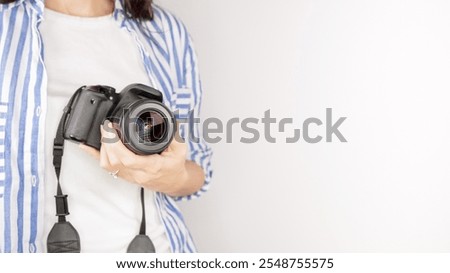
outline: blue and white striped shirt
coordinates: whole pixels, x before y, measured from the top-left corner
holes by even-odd
[[[9,4],[0,4],[0,219],[0,252],[45,252],[43,229],[43,195],[45,162],[44,143],[44,137],[46,115],[47,77],[44,63],[43,46],[38,27],[44,13],[44,0],[19,0]],[[172,15],[154,5],[154,20],[139,23],[126,17],[124,12],[122,0],[115,0],[115,9],[113,15],[119,27],[126,29],[135,40],[142,56],[142,60],[149,77],[156,80],[154,87],[163,92],[166,105],[170,106],[179,119],[187,119],[191,113],[199,115],[202,94],[197,62],[191,39],[183,24]],[[195,245],[173,198],[161,193],[156,193],[156,200],[173,252],[195,252]],[[200,191],[189,196],[178,198],[188,200],[198,196],[207,190],[212,173],[210,161],[213,152],[201,138],[199,142],[188,141],[189,151],[189,159],[201,166],[205,172],[205,182]],[[194,135],[200,136],[198,125],[193,123]],[[187,129],[185,125],[181,130],[181,134],[186,134]]]

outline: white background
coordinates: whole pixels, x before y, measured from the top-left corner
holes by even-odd
[[[307,117],[325,118],[325,109],[331,107],[336,120],[340,115],[348,118],[340,129],[349,142],[309,144],[302,141],[296,144],[285,144],[286,134],[279,134],[278,144],[270,144],[263,141],[251,145],[238,143],[242,132],[236,126],[232,145],[222,142],[214,145],[214,178],[209,193],[197,200],[182,204],[186,219],[201,252],[304,252],[379,251],[383,252],[450,251],[450,77],[450,2],[433,0],[342,0],[338,1],[310,0],[231,0],[223,1],[201,0],[159,0],[160,4],[172,11],[185,22],[195,41],[203,79],[204,95],[202,118],[217,117],[225,121],[233,117],[262,117],[265,110],[271,109],[272,115],[278,118],[293,117],[298,129]],[[319,128],[311,133],[323,134],[324,130]]]

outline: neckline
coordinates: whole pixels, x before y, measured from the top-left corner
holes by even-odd
[[[86,24],[93,23],[106,22],[110,21],[111,18],[113,18],[113,13],[108,14],[106,15],[94,17],[84,17],[71,15],[52,10],[46,7],[44,9],[44,18],[47,19],[57,19],[58,21],[62,21],[76,23],[88,23]]]

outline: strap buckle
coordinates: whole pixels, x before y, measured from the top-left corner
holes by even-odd
[[[61,157],[63,156],[64,148],[64,144],[54,143],[53,148],[53,156],[56,157]]]
[[[69,212],[67,199],[68,195],[55,195],[56,207],[56,216],[66,216],[70,214]]]

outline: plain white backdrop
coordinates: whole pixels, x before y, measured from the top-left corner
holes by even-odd
[[[214,176],[210,191],[199,199],[181,205],[200,252],[407,252],[450,251],[450,51],[450,2],[443,0],[302,0],[234,0],[222,1],[200,0],[158,0],[159,4],[169,9],[185,22],[194,39],[199,57],[204,90],[202,118],[216,117],[225,121],[231,118],[261,117],[268,108],[276,118],[292,117],[297,123],[294,128],[301,128],[302,121],[309,117],[325,118],[325,108],[333,108],[333,115],[348,117],[340,129],[349,142],[309,144],[302,141],[296,144],[285,144],[286,134],[278,134],[277,144],[270,144],[262,140],[255,144],[238,143],[243,131],[235,127],[234,142],[214,144]],[[320,128],[310,133],[324,133]]]

